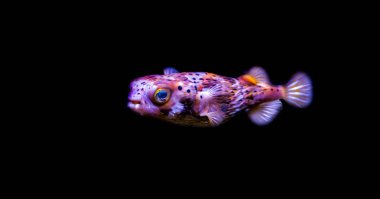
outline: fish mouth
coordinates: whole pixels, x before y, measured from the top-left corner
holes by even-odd
[[[134,104],[139,104],[142,103],[138,100],[129,100],[129,103]]]
[[[132,100],[130,99],[128,103],[128,107],[133,110],[137,110],[139,109],[141,105],[141,101],[137,100]]]

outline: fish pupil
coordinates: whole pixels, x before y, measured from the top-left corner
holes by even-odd
[[[161,91],[157,93],[158,98],[163,99],[165,99],[167,96],[167,92],[165,91]]]

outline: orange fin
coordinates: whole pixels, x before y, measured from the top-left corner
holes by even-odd
[[[257,84],[257,80],[253,77],[247,74],[245,76],[244,74],[241,78],[247,82],[248,82],[255,85]]]
[[[242,79],[250,83],[255,85],[259,83],[267,83],[269,84],[270,82],[268,77],[267,74],[263,68],[259,67],[253,67],[249,72],[249,73],[242,76]]]

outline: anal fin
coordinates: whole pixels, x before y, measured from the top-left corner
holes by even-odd
[[[274,101],[262,103],[253,108],[249,113],[249,117],[251,120],[251,121],[260,126],[263,125],[265,125],[271,122],[278,114],[282,107],[280,100],[276,100]]]

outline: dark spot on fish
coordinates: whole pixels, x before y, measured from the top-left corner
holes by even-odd
[[[137,89],[138,92],[140,89]]]
[[[167,81],[173,81],[171,79],[167,79]]]
[[[182,112],[181,111],[181,115],[191,114],[192,110],[193,102],[192,100],[187,98],[188,99],[183,99],[179,102],[183,104],[184,108]]]
[[[254,92],[257,92],[255,89]]]
[[[203,80],[203,78],[199,78],[199,80]]]
[[[140,84],[144,85],[147,83],[145,82],[143,82]]]
[[[171,110],[170,108],[169,110],[167,109],[163,110],[160,110],[160,113],[164,115],[168,115]]]
[[[241,102],[243,100],[241,99],[238,101]]]
[[[198,72],[196,75],[199,76]]]
[[[194,86],[194,87],[197,92],[197,86]]]
[[[200,98],[202,99],[203,98],[201,94]]]
[[[178,86],[178,90],[182,90],[182,86]]]
[[[197,79],[193,77],[192,79],[195,80]]]
[[[145,90],[143,89],[142,87],[141,91]]]
[[[187,93],[190,93],[190,89],[189,90],[188,88]]]
[[[139,95],[140,95],[140,93],[136,93]]]
[[[208,78],[206,78],[206,80],[211,80]]]
[[[226,112],[228,108],[228,106],[226,105],[222,105],[221,110],[222,112]]]

